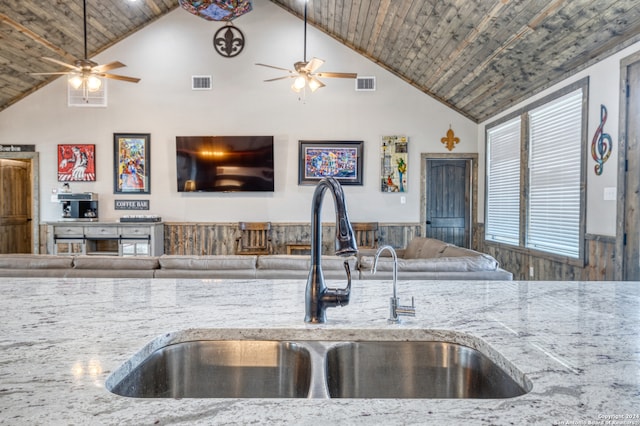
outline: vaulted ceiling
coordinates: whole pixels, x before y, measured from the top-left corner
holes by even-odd
[[[308,7],[309,23],[426,93],[477,122],[484,120],[640,40],[640,2],[636,0],[310,0]],[[54,77],[32,76],[31,72],[63,71],[40,59],[45,56],[68,62],[83,56],[82,0],[2,0],[0,7],[0,111],[51,81]],[[89,13],[88,52],[90,58],[179,6],[177,0],[140,0],[133,2],[122,0],[86,0]],[[304,5],[300,0],[270,0],[292,14],[302,17]]]

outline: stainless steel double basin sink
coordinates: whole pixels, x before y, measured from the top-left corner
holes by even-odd
[[[139,361],[126,363],[109,377],[106,384],[107,389],[116,394],[127,397],[150,398],[508,398],[520,396],[532,390],[530,381],[511,364],[494,351],[490,357],[481,351],[462,344],[448,341],[390,341],[376,340],[354,341],[271,340],[240,339],[236,340],[195,340],[172,343],[154,350],[149,355],[139,356]]]

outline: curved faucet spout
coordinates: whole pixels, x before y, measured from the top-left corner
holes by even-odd
[[[371,271],[375,275],[379,257],[383,251],[387,250],[391,253],[393,260],[393,293],[390,299],[390,315],[388,319],[389,323],[400,323],[399,315],[408,316],[415,316],[415,305],[412,297],[412,306],[404,306],[400,305],[399,299],[397,296],[397,262],[398,264],[397,255],[394,248],[388,245],[386,245],[379,248],[374,256],[374,260]]]
[[[397,298],[397,255],[394,248],[388,245],[384,245],[378,249],[374,257],[374,262],[372,268],[372,274],[375,274],[377,271],[377,266],[378,260],[382,252],[386,250],[390,252],[392,256],[393,260],[393,270],[392,274],[393,284],[393,294],[392,296],[394,299]]]
[[[347,305],[349,301],[351,282],[350,270],[346,260],[345,265],[348,281],[347,287],[343,289],[330,289],[326,287],[321,266],[322,240],[321,209],[325,192],[328,188],[333,195],[336,214],[336,225],[335,254],[344,257],[357,254],[357,246],[352,228],[348,217],[344,193],[341,186],[335,178],[323,178],[316,187],[312,201],[311,255],[311,265],[306,288],[305,301],[306,312],[305,317],[305,322],[312,323],[326,323],[326,308]]]

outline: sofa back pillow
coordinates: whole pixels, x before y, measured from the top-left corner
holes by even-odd
[[[402,279],[402,272],[420,273],[435,272],[464,272],[493,271],[497,269],[497,262],[493,258],[481,256],[474,256],[472,257],[446,257],[423,259],[399,259],[397,265],[399,279]],[[384,259],[379,259],[376,270],[379,271],[393,271],[393,259]],[[366,271],[370,271],[374,261],[374,257],[365,256],[360,259],[360,267]]]
[[[258,257],[257,264],[257,269],[282,270],[310,270],[310,256],[306,255],[262,255]]]
[[[449,243],[439,255],[438,257],[468,257],[479,256],[483,253],[470,249],[460,247]]]
[[[73,256],[66,256],[31,254],[4,254],[0,256],[0,269],[61,269],[72,268],[73,264]]]
[[[437,239],[422,237],[415,237],[410,242],[404,252],[404,259],[415,259],[434,258],[438,257],[449,244]]]
[[[151,270],[158,269],[159,265],[157,257],[143,256],[134,256],[130,257],[112,256],[88,255],[80,255],[73,258],[74,269],[85,269],[106,270],[110,269],[119,270]]]
[[[161,269],[187,270],[240,270],[245,269],[254,270],[256,266],[256,260],[257,256],[253,255],[205,255],[199,256],[177,255],[163,255],[158,258]]]

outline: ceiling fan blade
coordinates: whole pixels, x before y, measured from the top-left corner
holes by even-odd
[[[270,82],[275,81],[292,78],[296,78],[298,76],[294,75],[288,75],[290,76],[286,76],[275,78],[264,80],[264,82]]]
[[[110,63],[96,66],[92,68],[92,71],[97,73],[104,72],[114,69],[119,68],[127,66],[119,61],[115,61]]]
[[[75,71],[80,71],[80,68],[74,65],[68,64],[66,63],[53,58],[47,57],[42,57],[42,59],[46,60],[65,67],[72,69]]]
[[[103,73],[95,73],[95,75],[105,78],[119,80],[128,82],[137,83],[140,81],[140,78],[136,78],[132,77],[118,75]]]
[[[313,57],[304,67],[304,68],[307,72],[312,73],[320,67],[324,62],[324,60]]]
[[[295,73],[292,70],[280,67],[265,64],[259,63],[254,64],[256,65],[266,67],[279,70],[284,71],[291,73]]]
[[[357,78],[357,73],[345,73],[327,72],[324,72],[315,74],[318,77],[339,78],[348,78],[353,79]]]
[[[73,72],[44,72],[40,73],[28,73],[31,75],[66,75],[73,74]]]

